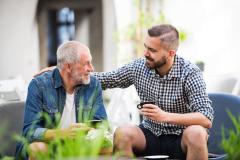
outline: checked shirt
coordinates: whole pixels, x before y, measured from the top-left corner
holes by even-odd
[[[136,89],[141,101],[152,101],[163,110],[167,112],[184,114],[185,113],[196,112],[200,112],[213,122],[214,112],[211,103],[206,92],[206,85],[203,79],[202,74],[198,67],[182,58],[176,55],[173,66],[172,67],[168,74],[161,78],[154,69],[150,69],[145,65],[146,59],[144,58],[137,59],[128,64],[125,65],[116,70],[109,72],[95,73],[95,75],[100,81],[103,89],[112,88],[125,88],[134,85]],[[143,117],[142,125],[153,133],[157,136],[164,134],[175,134],[180,135],[186,127],[186,126],[175,125],[167,123],[159,123],[145,117]]]

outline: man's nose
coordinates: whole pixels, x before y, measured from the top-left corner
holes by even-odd
[[[149,52],[148,49],[145,49],[144,52],[144,56],[147,57],[149,56]]]
[[[89,64],[89,66],[88,70],[91,72],[95,71],[94,70],[94,68],[92,64]]]

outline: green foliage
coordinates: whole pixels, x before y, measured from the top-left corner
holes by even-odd
[[[223,127],[222,130],[222,138],[221,145],[224,150],[227,154],[227,158],[230,160],[239,160],[240,158],[240,116],[236,117],[235,117],[230,113],[232,112],[227,111],[229,116],[231,119],[234,125],[234,129],[230,129],[226,131]]]
[[[198,60],[198,62],[197,60],[195,64],[199,67],[199,68],[201,71],[205,71],[204,70],[205,65],[203,61]]]
[[[196,60],[196,65],[204,65],[204,62],[199,60],[197,62]]]
[[[69,138],[63,137],[62,138],[60,128],[59,131],[59,135],[57,135],[55,139],[48,142],[46,142],[48,146],[47,152],[44,152],[30,153],[29,147],[28,149],[29,144],[28,140],[24,137],[20,136],[15,136],[16,139],[24,145],[24,149],[23,147],[24,152],[22,153],[27,153],[32,155],[37,158],[36,159],[40,160],[57,159],[78,158],[95,157],[99,156],[100,153],[101,155],[101,150],[107,148],[111,150],[109,151],[112,151],[113,143],[113,139],[112,134],[108,131],[109,127],[107,122],[102,122],[95,125],[94,124],[95,129],[90,130],[89,132],[76,128],[78,132],[77,136],[74,138]],[[86,123],[91,127],[92,127],[92,123]],[[11,158],[9,157],[3,157],[6,158]]]
[[[2,152],[7,148],[9,144],[7,143],[8,142],[3,139],[8,136],[10,136],[6,134],[8,133],[6,132],[8,129],[9,124],[5,121],[2,121],[0,125],[0,145],[1,143],[0,148],[0,159],[3,160],[14,160],[14,158],[12,157],[2,155]],[[11,136],[10,138],[12,138]]]
[[[81,128],[75,128],[78,133],[76,137],[72,138],[64,137],[60,134],[62,133],[59,124],[56,124],[53,129],[59,130],[57,136],[52,141],[46,142],[48,146],[47,153],[45,152],[30,153],[29,147],[29,143],[28,138],[20,136],[16,136],[15,138],[24,145],[23,154],[27,153],[32,155],[39,160],[52,159],[60,159],[88,157],[95,157],[100,154],[102,149],[107,148],[111,151],[113,146],[112,141],[112,135],[109,131],[109,126],[107,122],[103,121],[90,121],[86,121],[85,124],[91,128],[95,128],[88,132]],[[38,114],[43,118],[47,126],[52,126],[51,124],[60,122],[60,115],[56,114],[54,122],[49,115],[44,113]],[[33,129],[34,128],[30,129],[28,137],[33,133]]]
[[[188,33],[185,31],[181,29],[179,31],[179,36],[180,42],[183,42],[187,40]]]
[[[96,129],[90,130],[87,134],[84,130],[83,132],[80,128],[79,132],[75,138],[63,138],[59,135],[53,140],[49,142],[48,143],[48,149],[47,153],[42,153],[40,152],[35,155],[34,156],[38,159],[63,159],[77,157],[79,158],[84,157],[97,157],[99,154],[102,148],[104,148],[108,147],[112,148],[112,137],[108,135],[107,127],[104,125],[100,125],[98,129]]]
[[[0,143],[1,141],[0,150],[0,155],[6,146],[7,145],[6,142],[4,144],[4,140],[3,140],[6,135],[5,129],[6,131],[7,127],[7,123],[5,122],[1,122],[0,127]]]
[[[2,160],[14,160],[14,158],[12,157],[6,156],[1,159]]]

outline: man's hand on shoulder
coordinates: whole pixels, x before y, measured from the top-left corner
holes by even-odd
[[[35,77],[44,73],[48,71],[54,70],[56,67],[57,66],[50,66],[52,67],[47,67],[42,69],[37,73],[33,76]]]

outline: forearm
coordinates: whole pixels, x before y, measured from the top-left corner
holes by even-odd
[[[127,78],[123,80],[121,80],[121,76],[120,76],[115,72],[102,72],[100,73],[94,73],[94,76],[97,77],[97,78],[100,82],[103,90],[113,88],[125,88],[129,86],[130,85],[125,85],[129,83],[125,82],[123,82],[127,80]]]
[[[187,104],[191,107],[190,110],[191,110],[195,113],[200,113],[203,115],[195,118],[202,118],[202,123],[204,123],[204,125],[209,124],[213,121],[214,117],[214,111],[212,107],[211,106],[211,102],[209,98],[208,97],[206,90],[206,85],[203,79],[201,72],[198,71],[191,74],[187,79],[187,81],[185,85],[186,96],[187,96],[189,104]],[[208,124],[207,120],[211,121]]]
[[[124,88],[128,87],[133,84],[133,79],[132,72],[133,74],[132,68],[130,64],[128,64],[124,66],[113,71],[109,72],[100,72],[98,73],[96,72],[93,74],[100,82],[103,90],[110,88]]]
[[[173,124],[188,126],[193,125],[200,125],[204,127],[205,128],[211,128],[212,124],[212,122],[205,116],[201,113],[197,112],[193,113],[187,113],[183,114],[173,113],[165,112],[165,115],[163,119],[163,122]]]

